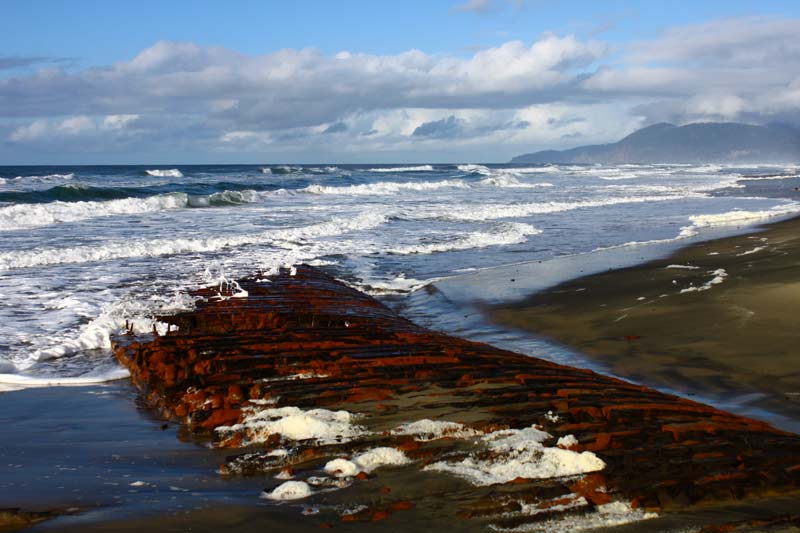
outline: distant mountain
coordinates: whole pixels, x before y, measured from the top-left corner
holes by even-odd
[[[800,162],[800,130],[790,126],[777,124],[758,126],[736,123],[697,123],[681,126],[665,123],[659,123],[636,131],[616,143],[597,145],[583,146],[561,151],[549,150],[521,155],[513,158],[510,163],[544,164],[549,163],[590,163],[613,164],[648,163],[709,163],[732,162]]]

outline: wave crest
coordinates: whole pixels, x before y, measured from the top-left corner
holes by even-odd
[[[0,207],[0,231],[10,231],[40,227],[62,223],[67,223],[101,217],[150,213],[164,210],[194,207],[232,206],[255,202],[258,198],[258,192],[251,190],[242,191],[224,191],[205,196],[193,196],[180,192],[170,193],[143,198],[126,198],[107,201],[75,201],[71,202],[59,201],[36,204],[17,204]]]
[[[385,173],[417,172],[422,172],[433,171],[436,169],[431,165],[421,165],[417,166],[388,167],[369,168],[368,172]]]
[[[433,182],[383,182],[346,186],[326,186],[314,184],[300,190],[300,192],[323,195],[380,195],[395,194],[402,191],[424,191],[435,190],[443,188],[467,188],[468,186],[464,181],[456,179],[457,180],[445,180]]]
[[[157,177],[173,177],[180,178],[185,176],[180,170],[176,169],[152,169],[150,170],[146,170],[145,173],[150,176]]]

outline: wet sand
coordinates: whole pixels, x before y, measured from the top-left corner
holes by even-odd
[[[258,500],[259,492],[279,482],[267,477],[223,479],[215,471],[229,451],[209,449],[202,440],[191,439],[138,404],[136,391],[127,380],[97,387],[32,389],[0,394],[0,506],[52,512],[61,516],[35,526],[31,531],[130,531],[151,528],[167,531],[264,530],[282,531],[315,530],[332,523],[338,530],[373,529],[370,525],[341,523],[336,511],[356,497],[371,493],[376,501],[386,497],[381,487],[392,486],[391,499],[402,497],[418,502],[418,507],[375,524],[374,529],[401,531],[452,526],[467,487],[435,475],[424,478],[421,486],[442,483],[436,490],[453,504],[446,510],[419,505],[420,481],[401,468],[363,485],[361,495],[345,491],[331,493],[318,503],[320,514],[304,516],[305,503],[275,504]],[[692,395],[752,403],[800,421],[800,369],[796,351],[800,337],[800,219],[770,225],[764,232],[692,245],[668,258],[640,266],[574,280],[516,304],[492,309],[492,319],[554,338],[600,360],[619,376]],[[734,508],[715,507],[665,515],[656,520],[622,527],[619,531],[645,531],[721,522],[723,518],[747,519],[764,515],[764,501],[752,506],[743,501]],[[722,267],[728,275],[707,290],[679,292],[709,282]],[[691,265],[698,269],[664,268],[672,264]],[[459,530],[469,526],[459,520]],[[147,485],[132,486],[138,480]]]
[[[800,254],[800,218],[770,224],[756,233],[693,244],[667,257],[638,266],[581,277],[533,295],[521,301],[488,309],[491,321],[548,338],[596,359],[617,376],[687,395],[738,406],[740,410],[796,432],[800,430]],[[789,418],[782,420],[753,409],[764,409]]]
[[[26,531],[141,531],[146,528],[161,531],[317,531],[331,524],[341,531],[370,529],[368,525],[342,522],[339,515],[358,501],[378,505],[404,499],[416,501],[416,507],[375,523],[383,531],[404,531],[432,526],[444,531],[456,519],[462,531],[484,530],[456,517],[472,486],[456,478],[430,473],[420,484],[418,467],[388,469],[379,476],[346,490],[320,494],[311,502],[303,500],[277,503],[259,499],[260,493],[283,482],[268,475],[224,477],[216,471],[235,450],[209,448],[206,441],[188,436],[178,425],[163,420],[140,404],[138,391],[126,379],[117,382],[87,387],[52,387],[0,393],[0,531],[14,531],[27,527]],[[425,502],[422,494],[439,493],[441,498]],[[3,511],[7,509],[22,509],[21,516]],[[430,506],[448,502],[444,509]]]

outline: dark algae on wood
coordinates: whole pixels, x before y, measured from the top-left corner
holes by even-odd
[[[301,266],[273,276],[240,280],[238,287],[199,289],[196,310],[159,318],[170,325],[169,333],[141,338],[126,334],[115,339],[115,355],[129,370],[146,403],[167,418],[182,422],[187,430],[233,452],[220,468],[221,476],[261,475],[273,484],[276,473],[294,481],[265,494],[269,497],[300,491],[304,506],[336,489],[346,492],[371,479],[399,477],[416,486],[416,500],[382,498],[379,506],[368,500],[337,517],[342,521],[364,522],[387,519],[416,508],[425,500],[446,499],[440,480],[446,479],[457,488],[456,515],[467,524],[531,530],[591,524],[613,524],[744,499],[792,495],[800,486],[800,438],[760,422],[613,378],[468,341],[417,326],[370,297],[311,267]]]

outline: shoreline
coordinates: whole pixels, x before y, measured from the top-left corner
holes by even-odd
[[[800,277],[792,270],[800,265],[800,216],[748,229],[747,233],[691,243],[665,256],[635,265],[574,278],[512,302],[481,306],[490,323],[535,335],[578,352],[606,368],[615,376],[687,396],[707,399],[744,408],[747,416],[759,416],[754,410],[764,409],[769,422],[800,432],[800,363],[793,351],[800,340],[795,318],[800,309]],[[769,418],[770,413],[787,419]]]
[[[100,531],[160,526],[214,531],[220,523],[238,530],[292,523],[294,530],[310,530],[334,524],[347,530],[351,519],[364,524],[379,520],[399,531],[433,522],[477,530],[492,524],[508,527],[545,520],[624,520],[628,530],[645,531],[656,523],[717,524],[731,497],[755,497],[745,510],[760,519],[787,517],[793,503],[775,500],[776,491],[796,495],[796,436],[713,408],[581,369],[557,364],[420,328],[373,299],[307,267],[271,278],[270,284],[241,280],[247,298],[208,299],[198,310],[162,318],[180,328],[164,335],[117,337],[116,354],[130,369],[142,395],[134,402],[129,382],[72,395],[61,388],[12,393],[16,412],[7,412],[3,431],[10,443],[18,433],[26,436],[10,448],[20,465],[8,465],[19,499],[24,493],[49,502],[56,493],[84,504],[34,529]],[[315,409],[352,412],[363,427],[344,428],[345,441],[318,445],[297,434],[293,424],[282,444],[268,437],[253,453],[229,454],[258,435],[248,430],[249,409],[274,410]],[[405,453],[408,460],[345,482],[344,490],[313,489],[314,499],[270,504],[257,499],[260,491],[276,493],[282,482],[271,477],[285,467],[300,480],[319,479],[329,458],[385,449],[387,445]],[[525,444],[541,451],[518,457],[504,448],[485,450],[486,442],[527,437],[533,426],[546,430],[542,440]],[[435,425],[427,416],[455,425],[456,434],[398,431],[413,421]],[[541,454],[564,456],[572,474],[547,473],[548,461],[538,464]],[[71,480],[75,489],[52,480],[53,470]],[[632,469],[649,473],[645,477],[630,476]],[[571,503],[564,508],[550,503],[563,499]],[[205,447],[213,429],[214,449]],[[238,433],[217,433],[223,425]],[[461,459],[468,468],[459,478]],[[62,446],[51,446],[55,434]]]

